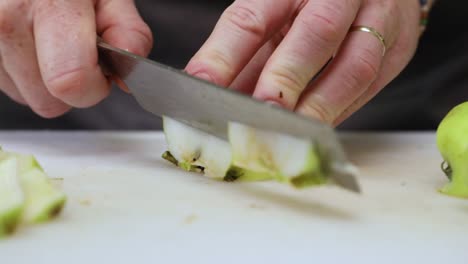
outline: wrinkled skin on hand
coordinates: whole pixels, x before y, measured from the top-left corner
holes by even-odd
[[[150,29],[140,17],[132,0],[0,0],[0,90],[17,102],[28,106],[37,114],[46,118],[56,117],[66,112],[72,107],[88,107],[97,104],[109,94],[110,82],[104,75],[98,64],[98,57],[96,43],[96,34],[100,35],[108,43],[145,57],[151,49],[153,40]]]
[[[403,70],[414,54],[419,38],[419,0],[236,0],[222,15],[212,34],[186,67],[187,72],[220,85],[245,92],[260,100],[272,102],[310,117],[319,119],[330,124],[337,125],[367,102]],[[47,118],[59,116],[73,107],[88,107],[97,104],[109,94],[110,82],[103,74],[97,62],[96,34],[101,35],[107,43],[145,57],[152,46],[153,41],[150,30],[139,15],[132,0],[1,0],[0,5],[0,90],[17,102],[27,105],[36,113]],[[363,25],[373,27],[384,36],[388,51],[382,56],[383,45],[376,37],[364,32],[348,32],[352,25]],[[318,77],[311,81],[333,56],[333,59]]]
[[[307,116],[318,119],[333,125],[337,125],[365,104],[402,71],[414,55],[420,35],[419,21],[421,9],[417,0],[236,0],[222,15],[210,37],[186,67],[187,72],[203,79],[250,94],[255,98],[264,101],[269,101]],[[362,25],[374,28],[385,38],[387,50],[383,57],[383,44],[373,35],[363,32],[348,32],[353,25]],[[333,59],[318,77],[312,83],[311,81],[333,56]]]

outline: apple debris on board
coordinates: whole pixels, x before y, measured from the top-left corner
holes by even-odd
[[[12,234],[20,224],[32,224],[44,222],[51,220],[61,212],[66,202],[66,195],[60,190],[54,187],[50,179],[47,175],[34,156],[10,152],[6,152],[0,149],[0,238]]]
[[[440,190],[441,193],[455,197],[468,198],[468,102],[464,102],[456,106],[448,112],[439,125],[437,129],[436,136],[437,146],[443,158],[442,169],[450,181]]]
[[[328,183],[328,166],[327,161],[320,151],[317,145],[312,141],[273,132],[257,129],[241,124],[232,122],[228,123],[227,140],[221,139],[168,117],[163,117],[163,128],[168,148],[162,157],[183,170],[203,173],[206,177],[226,181],[254,181],[275,180],[279,182],[289,184],[297,188],[302,188],[321,185]]]

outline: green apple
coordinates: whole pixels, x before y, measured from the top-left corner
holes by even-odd
[[[437,140],[437,146],[447,167],[443,170],[449,178],[449,182],[440,190],[444,194],[457,197],[468,198],[468,102],[464,102],[454,107],[443,119],[438,126],[436,134]]]

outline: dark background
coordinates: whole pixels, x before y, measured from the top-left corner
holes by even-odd
[[[468,100],[468,20],[465,18],[468,10],[468,2],[463,0],[438,1],[432,12],[428,29],[422,38],[421,43],[416,55],[405,71],[367,105],[341,125],[339,129],[368,130],[433,130],[450,108],[459,103]],[[183,68],[191,57],[203,43],[210,33],[221,13],[232,1],[148,0],[137,0],[136,2],[141,14],[153,31],[155,42],[150,58],[177,68]],[[132,97],[114,88],[111,96],[97,106],[87,109],[75,109],[59,118],[49,120],[38,117],[26,107],[16,104],[0,93],[0,129],[51,129],[126,130],[161,129],[160,119],[147,113],[138,106]]]

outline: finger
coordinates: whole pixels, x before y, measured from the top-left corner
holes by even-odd
[[[24,100],[34,112],[43,117],[48,118],[56,117],[68,111],[69,107],[52,96],[47,90],[42,80],[38,67],[32,34],[27,23],[16,22],[16,16],[21,16],[22,14],[18,13],[19,10],[12,9],[8,15],[14,16],[10,18],[3,17],[3,29],[8,28],[5,24],[11,24],[10,30],[0,31],[0,50],[5,72],[5,76],[9,76],[12,84],[8,85],[10,91],[16,87]]]
[[[16,87],[11,79],[8,75],[3,68],[3,65],[1,57],[0,60],[0,91],[2,91],[9,97],[16,102],[22,104],[26,104],[25,100],[24,99]]]
[[[356,111],[362,107],[374,97],[398,75],[410,61],[416,50],[418,42],[416,38],[412,41],[406,41],[412,37],[409,37],[404,36],[389,49],[387,55],[384,60],[383,65],[378,78],[366,91],[362,94],[346,109],[337,117],[332,125],[337,126],[349,117]],[[415,24],[413,28],[418,30],[417,24]]]
[[[349,33],[346,39],[337,55],[330,64],[319,77],[307,90],[297,106],[297,111],[302,114],[318,119],[327,123],[332,124],[338,116],[366,91],[369,86],[374,82],[380,72],[383,59],[382,55],[385,48],[382,42],[375,36],[368,32],[354,31]],[[363,6],[354,24],[357,25],[368,25],[376,30],[384,36],[387,47],[391,46],[399,29],[396,21],[392,1],[387,1],[383,2],[372,2],[373,4]]]
[[[148,26],[142,19],[135,5],[133,0],[104,0],[98,2],[96,9],[97,32],[105,41],[114,46],[128,51],[141,56],[147,56],[151,50],[153,43],[153,38],[151,30]]]
[[[294,109],[298,100],[300,95],[314,75],[322,68],[334,53],[346,35],[348,29],[355,17],[359,8],[360,0],[347,1],[335,0],[318,0],[316,1],[309,1],[300,12],[287,35],[265,66],[253,96],[259,99],[264,100],[276,101],[281,105],[289,109]]]
[[[380,77],[363,93],[347,108],[335,119],[332,125],[337,126],[352,115],[356,111],[367,103],[374,97],[396,76],[397,76],[399,71],[397,69],[400,67],[395,67],[395,64],[391,64],[391,62],[386,62],[382,68]]]
[[[109,94],[110,85],[99,66],[96,42],[96,31],[94,5],[92,0],[70,1],[49,0],[51,1],[36,1],[34,15],[34,31],[39,65],[43,79],[47,88],[54,96],[75,107],[87,107],[95,105]]]
[[[254,56],[261,47],[277,32],[282,28],[287,21],[291,19],[295,12],[299,7],[302,0],[284,0],[280,1],[272,0],[260,0],[256,1],[246,0],[237,0],[234,4],[227,8],[220,18],[211,35],[201,48],[190,61],[186,68],[187,72],[198,77],[215,83],[222,86],[229,86],[235,78]]]
[[[278,34],[265,44],[256,54],[244,68],[231,84],[229,88],[233,89],[246,94],[252,95],[261,73],[266,63],[271,55],[284,37],[282,34]]]

